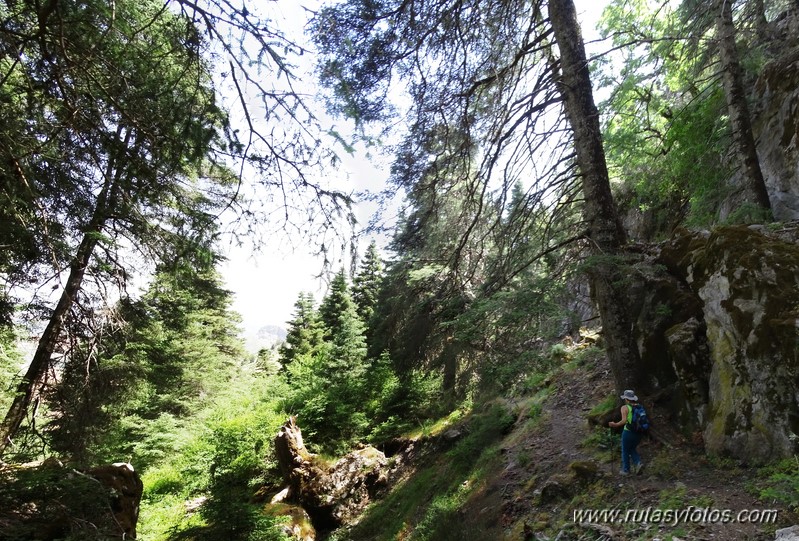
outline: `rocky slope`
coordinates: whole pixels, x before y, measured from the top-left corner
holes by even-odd
[[[487,409],[501,408],[515,418],[509,430],[497,431],[479,447],[469,447],[463,439],[446,452],[426,455],[404,482],[393,485],[385,497],[368,508],[357,523],[333,533],[332,539],[339,541],[410,539],[494,541],[644,540],[642,539],[772,541],[776,531],[798,523],[797,507],[764,496],[771,482],[767,471],[740,462],[706,457],[701,438],[686,437],[665,403],[657,403],[658,396],[643,399],[655,422],[655,431],[639,448],[646,466],[640,476],[619,476],[619,435],[611,433],[604,422],[618,415],[614,386],[599,350],[580,352],[584,344],[571,345],[563,363],[519,397],[492,401],[454,424],[464,433],[475,433]],[[468,448],[474,454],[466,470],[452,466]],[[577,516],[590,511],[608,511],[608,515]]]

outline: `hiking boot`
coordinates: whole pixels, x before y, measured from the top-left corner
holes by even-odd
[[[629,471],[621,470],[619,471],[619,475],[625,476],[629,475]]]
[[[641,472],[643,468],[643,463],[640,463],[634,466],[634,473],[638,476]]]

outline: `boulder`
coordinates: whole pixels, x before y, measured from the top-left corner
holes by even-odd
[[[67,538],[82,539],[135,539],[140,500],[142,495],[142,482],[130,464],[116,464],[80,471],[65,466],[51,457],[42,463],[8,466],[0,469],[0,484],[9,490],[0,492],[0,539],[35,539],[41,541],[48,541]]]
[[[569,464],[567,471],[554,473],[545,480],[541,487],[533,492],[538,496],[538,501],[542,504],[549,504],[561,500],[566,500],[570,499],[577,494],[588,484],[594,481],[597,477],[601,475],[599,466],[596,462],[590,461],[577,461]]]
[[[668,271],[664,265],[644,259],[633,266],[635,273],[631,276],[628,288],[631,312],[636,316],[634,333],[640,354],[643,371],[649,379],[650,389],[641,389],[645,391],[667,388],[680,382],[679,373],[685,369],[682,365],[684,359],[683,352],[678,351],[682,345],[670,330],[693,319],[702,320],[702,302],[685,283]],[[692,350],[700,351],[700,345],[693,340],[684,346]],[[695,363],[701,364],[702,360],[696,359]],[[677,397],[680,403],[684,402],[683,398]]]
[[[316,532],[312,524],[308,513],[300,506],[276,502],[265,504],[263,511],[264,515],[277,518],[285,518],[281,525],[281,529],[286,537],[298,541],[315,541],[316,537]]]
[[[113,463],[115,464],[92,468],[85,473],[96,479],[109,491],[110,506],[115,522],[123,533],[122,539],[135,539],[141,499],[143,492],[143,483],[130,463]]]
[[[361,513],[378,489],[386,485],[386,475],[387,461],[383,453],[370,446],[354,451],[344,456],[322,474],[309,479],[301,501],[311,514],[319,518],[322,524],[330,524],[339,525],[353,522]]]
[[[706,232],[681,231],[661,246],[653,264],[662,266],[693,298],[684,309],[685,301],[677,295],[662,312],[681,314],[664,329],[662,325],[643,327],[644,332],[662,332],[684,407],[701,430],[706,448],[711,454],[725,454],[757,463],[792,455],[795,450],[795,434],[799,433],[799,258],[799,226],[795,224],[774,230],[759,226],[725,226]],[[639,322],[653,320],[639,314]],[[641,305],[644,310],[653,310],[652,306]],[[657,337],[648,340],[657,344]]]
[[[775,533],[776,534],[775,541],[799,541],[799,525],[795,525],[790,527],[777,530]]]
[[[575,461],[569,464],[569,469],[574,472],[576,478],[582,481],[593,481],[600,473],[600,469],[599,464],[593,461]]]

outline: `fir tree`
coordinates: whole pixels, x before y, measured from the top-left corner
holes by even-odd
[[[153,442],[166,438],[161,425],[167,418],[176,423],[191,416],[205,403],[227,390],[239,371],[245,354],[238,332],[238,315],[230,311],[232,293],[223,287],[221,277],[215,268],[217,259],[214,255],[204,266],[187,254],[175,263],[162,265],[141,299],[123,298],[117,305],[113,317],[99,323],[107,330],[95,347],[92,342],[76,344],[70,357],[64,361],[60,382],[47,397],[53,420],[47,428],[53,448],[88,463],[113,460],[117,457],[135,455],[140,465],[144,465],[164,451]]]
[[[295,310],[293,319],[288,322],[289,329],[284,343],[279,350],[281,362],[285,367],[299,356],[313,353],[318,347],[322,340],[322,331],[318,312],[315,307],[312,293],[301,292],[294,306]]]
[[[365,412],[373,390],[369,383],[368,374],[369,370],[363,324],[358,316],[356,304],[352,299],[343,269],[332,280],[330,292],[323,300],[319,309],[320,320],[322,324],[324,341],[313,351],[296,356],[294,361],[288,368],[294,392],[287,405],[289,410],[297,412],[309,434],[329,451],[339,450],[338,446],[353,441],[363,434],[368,424]]]
[[[352,293],[353,299],[357,306],[357,312],[363,323],[367,325],[367,339],[369,334],[370,321],[375,309],[383,277],[383,264],[379,256],[375,242],[373,240],[369,246],[365,255],[360,264],[359,270],[353,280]]]
[[[326,370],[333,379],[348,378],[359,378],[363,374],[366,355],[365,329],[363,323],[358,316],[357,307],[351,296],[344,271],[342,269],[335,277],[331,285],[331,289],[320,307],[320,315],[324,328],[324,337],[332,345],[331,358],[327,364]]]
[[[357,318],[357,309],[351,295],[346,276],[343,268],[334,277],[331,283],[329,292],[325,297],[320,305],[319,312],[321,322],[324,327],[324,336],[325,340],[332,341],[335,336],[340,332],[341,323],[341,318],[344,313],[354,312]]]

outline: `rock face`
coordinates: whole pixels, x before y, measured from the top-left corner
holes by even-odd
[[[288,488],[287,501],[299,503],[307,512],[318,529],[330,529],[353,521],[371,500],[376,492],[386,484],[387,459],[383,453],[372,447],[366,447],[347,454],[332,465],[326,465],[316,456],[308,452],[303,443],[300,429],[293,416],[281,428],[275,439],[276,454]]]
[[[644,276],[642,289],[648,293],[637,297],[638,328],[646,338],[639,341],[642,357],[660,368],[649,372],[651,389],[674,386],[685,425],[702,430],[706,449],[713,454],[724,454],[755,462],[791,455],[796,451],[795,435],[799,433],[799,224],[771,232],[762,226],[720,227],[711,232],[681,232],[660,246],[652,261],[652,268],[665,270],[659,278]]]
[[[772,32],[781,54],[764,66],[750,93],[752,125],[756,142],[758,157],[775,219],[781,221],[799,220],[799,8],[790,7],[772,22]],[[743,193],[742,175],[736,172],[727,183],[734,188],[719,209],[720,218],[724,220],[734,213],[746,199]]]
[[[766,184],[775,219],[783,221],[799,220],[799,38],[799,10],[788,10],[778,24],[779,32],[784,35],[785,53],[765,67],[754,88],[756,107],[752,117],[757,121],[753,127],[757,139],[758,155]]]

